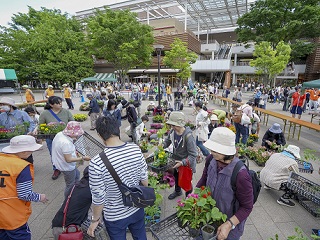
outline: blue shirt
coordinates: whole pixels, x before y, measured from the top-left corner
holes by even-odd
[[[262,91],[258,91],[255,95],[256,96],[254,97],[259,99],[260,98],[262,93],[260,92]]]
[[[24,122],[29,122],[30,124],[26,133],[32,132],[35,129],[36,125],[29,115],[25,112],[17,109],[11,112],[4,112],[0,114],[0,126],[4,126],[7,129],[15,127],[17,125],[23,125]]]

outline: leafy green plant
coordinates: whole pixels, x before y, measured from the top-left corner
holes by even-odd
[[[316,150],[309,149],[305,149],[303,153],[303,156],[304,160],[308,162],[313,161],[319,160],[319,158],[315,155],[316,151]]]
[[[37,103],[33,105],[36,107],[43,107],[47,104],[45,103]]]
[[[102,100],[97,100],[97,102],[99,106],[99,107],[103,107],[104,105],[104,101]]]
[[[189,194],[186,199],[178,200],[177,212],[177,216],[182,222],[182,226],[186,225],[186,224],[195,229],[200,229],[200,227],[204,225],[209,224],[220,221],[225,222],[227,218],[227,215],[222,213],[216,206],[216,201],[212,198],[210,188],[202,186],[201,188],[195,188],[194,193]]]
[[[157,115],[153,117],[153,122],[156,123],[163,123],[164,121],[164,117],[161,115]]]
[[[290,236],[288,236],[287,240],[309,240],[309,238],[308,237],[303,235],[303,230],[302,232],[301,228],[297,227],[295,229],[296,235]],[[275,236],[275,238],[270,238],[267,240],[279,240],[279,237],[277,233]],[[316,239],[320,239],[320,237],[313,234],[312,233],[311,238],[315,240]]]
[[[86,102],[82,104],[81,104],[79,108],[80,111],[89,111],[89,104],[90,103]]]
[[[148,151],[151,147],[149,143],[147,142],[149,141],[144,140],[140,142],[139,146],[142,152],[144,152]]]

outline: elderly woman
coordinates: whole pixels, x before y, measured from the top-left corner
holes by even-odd
[[[265,167],[260,171],[260,177],[261,181],[265,184],[264,188],[267,190],[273,189],[278,190],[282,190],[286,192],[277,200],[278,204],[290,207],[296,206],[290,199],[293,195],[292,191],[287,187],[287,182],[291,171],[292,172],[299,173],[298,164],[296,159],[300,159],[300,148],[296,146],[292,145],[288,145],[288,147],[284,149],[281,153],[276,153],[272,154],[266,163]]]
[[[79,122],[73,121],[69,121],[65,129],[57,134],[53,140],[52,145],[52,155],[53,163],[59,171],[61,171],[64,176],[66,187],[64,194],[65,194],[65,198],[67,197],[71,187],[80,179],[80,173],[76,166],[76,162],[83,161],[89,161],[91,157],[87,156],[77,157],[76,150],[75,145],[74,147],[73,141],[80,137],[84,132]]]
[[[250,176],[245,166],[242,166],[237,175],[236,180],[236,190],[234,191],[231,185],[231,177],[234,169],[240,160],[236,157],[235,134],[229,129],[225,127],[218,127],[213,130],[209,140],[204,143],[204,146],[208,148],[212,153],[207,158],[201,179],[197,183],[196,187],[206,186],[211,188],[212,193],[212,197],[216,200],[216,204],[220,211],[228,216],[228,220],[217,228],[217,239],[239,240],[243,233],[245,222],[252,210],[253,206],[253,190]]]
[[[274,123],[272,127],[267,130],[263,137],[262,142],[262,146],[264,146],[268,149],[271,149],[272,144],[274,143],[279,146],[280,145],[284,146],[286,143],[285,137],[279,123]]]
[[[171,126],[172,129],[167,137],[164,142],[164,148],[169,147],[172,143],[173,147],[173,159],[177,162],[174,166],[175,188],[174,192],[168,196],[168,199],[171,200],[183,194],[180,186],[178,184],[178,170],[180,166],[186,166],[189,164],[195,174],[196,170],[196,159],[198,155],[195,139],[193,137],[191,129],[189,127],[185,127],[185,115],[181,112],[174,111],[170,115],[169,119],[166,123]],[[186,196],[193,191],[192,189],[186,192]]]
[[[208,112],[204,110],[203,109],[203,103],[201,102],[196,102],[195,104],[195,108],[197,112],[196,121],[196,144],[200,149],[202,152],[204,156],[208,156],[209,154],[208,150],[203,146],[203,141],[207,141],[208,139],[208,135],[209,131],[208,126],[210,122],[210,120],[208,117]]]
[[[56,123],[57,122],[64,122],[66,125],[69,121],[73,121],[74,119],[72,114],[69,110],[62,108],[62,98],[61,98],[57,96],[52,96],[48,98],[48,102],[44,108],[45,110],[40,114],[39,119],[39,125],[44,123],[47,124],[52,122]],[[54,172],[51,179],[55,180],[58,178],[61,173],[54,165],[53,162],[53,168]],[[53,139],[46,139],[47,146],[50,154],[52,157],[52,143]],[[37,134],[37,130],[35,130],[34,133]],[[52,162],[52,158],[51,157],[51,162]]]

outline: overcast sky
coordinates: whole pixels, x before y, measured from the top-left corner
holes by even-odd
[[[121,0],[0,0],[0,25],[8,26],[8,22],[11,22],[11,18],[14,14],[19,12],[26,13],[28,10],[28,5],[39,11],[41,7],[45,7],[49,9],[60,9],[63,13],[66,12],[74,16],[76,12],[96,7],[100,7],[104,5],[114,3],[121,2]]]

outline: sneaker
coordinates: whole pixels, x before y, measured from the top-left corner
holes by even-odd
[[[294,204],[291,200],[287,199],[285,199],[282,197],[278,199],[277,202],[278,204],[283,205],[289,207],[293,207],[295,206],[295,202]]]
[[[61,173],[57,168],[55,171],[54,169],[54,172],[52,176],[53,181],[54,180],[58,179],[58,178]]]
[[[174,191],[173,193],[168,196],[168,199],[171,200],[177,197],[182,195],[182,192],[181,191],[179,192]]]
[[[264,187],[264,189],[269,190],[272,188],[270,187],[265,184]]]

